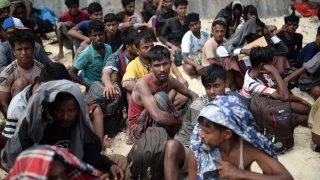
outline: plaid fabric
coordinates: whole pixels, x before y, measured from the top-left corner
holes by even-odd
[[[13,167],[6,178],[11,180],[18,179],[33,179],[44,180],[48,179],[48,175],[50,171],[53,160],[57,159],[68,165],[71,169],[68,173],[68,179],[87,180],[98,179],[103,174],[97,170],[90,165],[83,162],[73,155],[69,153],[65,150],[54,146],[42,145],[44,146],[36,146],[29,149],[21,153],[18,157],[13,166]]]

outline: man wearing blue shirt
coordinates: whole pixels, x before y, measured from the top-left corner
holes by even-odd
[[[98,20],[93,20],[95,21],[90,22],[89,28],[89,32],[91,43],[87,48],[82,51],[79,55],[70,71],[70,74],[73,80],[78,83],[84,85],[87,89],[95,81],[100,81],[102,74],[102,70],[109,56],[111,55],[112,51],[110,46],[104,43],[105,39],[104,27],[104,23]],[[79,70],[82,72],[78,75]]]

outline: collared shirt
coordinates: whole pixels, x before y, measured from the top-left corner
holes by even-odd
[[[178,18],[177,17],[173,17],[173,18],[168,19],[164,25],[161,30],[160,35],[161,36],[171,43],[178,47],[180,47],[182,39],[184,35],[189,29],[187,25],[185,24],[181,24]]]
[[[137,80],[144,76],[148,74],[150,70],[148,65],[143,63],[140,58],[139,56],[137,57],[129,63],[126,69],[126,73],[124,75],[122,79],[122,82],[127,81],[133,80]],[[172,69],[170,69],[170,75],[173,76]]]
[[[104,44],[105,52],[104,58],[96,51],[91,43],[88,47],[81,52],[78,57],[73,66],[84,73],[84,78],[83,78],[86,83],[91,84],[95,81],[101,81],[102,71],[103,68],[106,63],[109,56],[111,55],[112,51],[110,46],[106,44]]]

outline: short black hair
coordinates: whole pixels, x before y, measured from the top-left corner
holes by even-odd
[[[79,0],[65,0],[65,4],[67,7],[71,7],[70,6],[75,4],[79,6]]]
[[[288,16],[287,15],[284,19],[286,25],[287,22],[297,22],[299,25],[299,17],[298,17],[293,14],[292,14]]]
[[[220,80],[226,81],[227,77],[226,69],[221,65],[214,63],[204,68],[204,69],[201,75],[201,81],[203,86],[206,86],[207,84],[215,82],[218,79],[222,79]]]
[[[269,64],[271,63],[273,58],[274,52],[275,51],[273,46],[269,46],[265,47],[253,47],[250,52],[250,61],[253,69],[254,68],[258,67],[261,64]]]
[[[180,5],[184,5],[188,6],[188,0],[175,0],[174,3],[174,5],[176,8]]]
[[[90,36],[92,31],[97,32],[103,32],[105,31],[105,27],[103,22],[99,20],[92,20],[89,24],[88,28],[88,32]]]
[[[113,13],[109,13],[105,15],[104,18],[104,23],[116,21],[114,22],[119,23],[119,20],[117,16]]]
[[[77,101],[77,104],[78,102],[76,98],[71,94],[68,92],[59,92],[56,96],[54,102],[52,102],[52,104],[64,102],[71,100],[73,100],[73,99]],[[78,108],[79,108],[79,104],[78,104]]]
[[[135,0],[121,0],[122,6],[125,7],[129,4],[133,2],[135,3]]]
[[[48,64],[41,70],[40,75],[34,80],[38,83],[41,83],[50,81],[55,80],[61,80],[63,79],[72,81],[71,77],[68,71],[64,65],[61,63],[53,62]]]
[[[147,56],[147,57],[151,64],[154,61],[158,60],[159,62],[159,60],[168,59],[170,62],[170,51],[166,47],[159,45],[157,45],[153,47],[148,51]]]
[[[102,7],[100,3],[96,2],[91,2],[93,3],[90,3],[87,9],[87,10],[90,15],[96,12],[98,12],[102,11]]]
[[[199,14],[197,13],[192,12],[190,13],[186,16],[186,20],[185,21],[186,25],[188,25],[192,22],[200,21]]]
[[[153,40],[151,36],[148,32],[144,31],[140,31],[140,33],[139,31],[134,39],[134,43],[137,48],[139,48],[139,47],[141,40],[144,40],[146,42],[153,42]]]
[[[123,30],[121,34],[121,37],[123,45],[122,50],[124,51],[126,49],[126,45],[133,45],[135,44],[135,40],[134,42],[136,36],[137,36],[138,31],[132,28],[128,28],[124,30]]]
[[[211,29],[217,25],[223,26],[226,30],[227,26],[227,24],[222,20],[217,20],[213,21],[211,28]]]
[[[19,0],[20,1],[16,1],[15,8],[18,9],[18,8],[22,8],[26,9],[26,6],[24,2]]]
[[[255,14],[257,18],[258,16],[257,8],[253,5],[247,5],[244,10],[244,15],[245,19],[248,13]]]
[[[14,32],[9,36],[9,40],[8,38],[10,44],[12,48],[13,49],[14,49],[15,43],[26,43],[26,42],[31,44],[31,46],[35,47],[35,37],[33,33],[27,30],[19,30]]]

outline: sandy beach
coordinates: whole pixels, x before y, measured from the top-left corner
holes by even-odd
[[[278,156],[279,161],[288,169],[295,179],[302,180],[306,179],[311,180],[315,180],[319,179],[320,175],[320,153],[316,153],[312,151],[310,147],[311,137],[311,133],[309,129],[304,127],[297,127],[294,133],[295,143],[293,148],[284,154]],[[316,29],[320,24],[320,22],[312,18],[301,18],[299,26],[297,32],[302,33],[304,37],[303,40],[303,46],[315,40]],[[126,155],[130,150],[132,146],[127,145],[125,142],[125,133],[119,133],[112,141],[112,147],[106,150],[106,154],[119,154]],[[182,67],[179,67],[179,69],[189,84],[190,89],[196,92],[200,95],[205,94],[203,86],[201,85],[200,78],[192,78],[184,73]],[[51,44],[55,40],[54,33],[50,33],[49,40],[44,41],[45,50],[52,53],[51,58],[58,53],[58,47],[57,43]],[[268,25],[276,25],[279,29],[284,23],[283,17],[272,17],[274,18],[261,19]],[[302,97],[312,104],[314,103],[314,99],[307,94],[296,88],[292,90],[292,93],[298,96]],[[66,57],[62,60],[60,62],[64,63],[67,67],[72,65],[71,56],[71,51],[66,49],[65,50]],[[211,27],[212,20],[202,20],[202,28],[209,32]],[[255,163],[252,168],[254,172],[255,171],[259,172],[261,171]],[[2,176],[0,174],[0,179],[3,179],[3,173]]]

